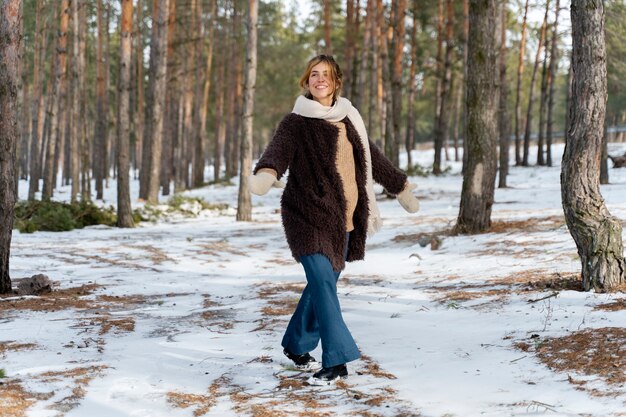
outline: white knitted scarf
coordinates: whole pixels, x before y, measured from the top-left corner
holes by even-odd
[[[307,98],[303,96],[299,96],[296,101],[292,112],[305,117],[322,119],[331,122],[338,122],[342,120],[347,116],[359,135],[364,152],[366,161],[366,188],[369,208],[368,224],[368,228],[367,232],[370,236],[377,232],[382,226],[382,219],[376,201],[373,185],[372,167],[371,156],[366,128],[359,112],[346,98],[338,97],[333,106],[325,106],[318,102]]]

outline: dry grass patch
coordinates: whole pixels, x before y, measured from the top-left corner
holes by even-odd
[[[0,357],[5,357],[7,352],[10,351],[14,352],[18,351],[33,350],[39,347],[38,345],[31,343],[17,343],[13,341],[6,341],[4,342],[0,342]]]
[[[565,224],[565,220],[563,216],[551,216],[545,217],[530,218],[522,220],[493,221],[488,233],[506,233],[522,231],[529,232],[541,232],[553,230],[563,227]]]
[[[211,408],[215,405],[222,389],[232,381],[223,374],[220,378],[218,378],[209,386],[207,394],[193,394],[177,392],[169,392],[166,394],[167,400],[170,406],[185,409],[191,407],[195,407],[193,413],[194,417],[201,416],[209,412]]]
[[[86,318],[80,325],[100,326],[99,335],[105,335],[112,331],[115,334],[129,333],[135,331],[135,319],[131,317],[122,317],[114,318],[109,314]]]
[[[287,292],[301,293],[305,287],[305,283],[287,283],[279,284],[271,282],[264,282],[260,284],[261,288],[258,293],[260,298],[264,299]]]
[[[226,255],[231,255],[248,256],[248,253],[241,250],[235,248],[225,239],[206,243],[199,245],[200,249],[196,251],[201,255],[206,255],[216,257],[222,257]]]
[[[542,341],[538,341],[533,345],[523,341],[515,344],[517,348],[529,352],[534,352],[539,359],[551,369],[558,372],[571,372],[587,376],[596,377],[613,386],[622,387],[626,384],[626,352],[624,346],[626,346],[626,329],[614,327],[582,330],[563,337],[548,338]],[[570,377],[570,382],[580,386],[586,385],[588,381],[577,381]]]
[[[619,311],[626,310],[626,299],[618,299],[618,300],[608,303],[598,305],[594,307],[594,311]]]
[[[66,413],[78,406],[86,394],[86,387],[94,378],[100,376],[108,367],[104,365],[96,366],[81,367],[60,371],[51,371],[43,373],[34,378],[46,383],[51,384],[61,382],[66,386],[71,388],[71,394],[54,402],[51,408]]]
[[[361,359],[365,364],[365,368],[358,371],[357,370],[357,374],[362,375],[371,375],[378,378],[385,378],[394,380],[398,378],[392,374],[382,370],[379,365],[372,358],[367,355],[361,354]]]
[[[26,310],[51,312],[63,310],[71,308],[78,309],[83,309],[92,308],[94,301],[84,297],[91,295],[97,289],[101,286],[97,284],[86,284],[79,287],[75,287],[55,290],[49,293],[34,297],[25,297],[15,298],[13,295],[9,300],[7,296],[0,296],[0,311],[5,311]]]
[[[51,397],[49,395],[35,394],[25,391],[19,380],[11,380],[0,385],[0,408],[2,417],[26,417],[27,415],[26,410],[38,400],[44,400]]]
[[[295,310],[299,300],[299,298],[291,297],[285,297],[283,298],[275,299],[271,299],[267,301],[268,305],[264,306],[261,310],[262,314],[268,316],[282,316],[292,314]]]

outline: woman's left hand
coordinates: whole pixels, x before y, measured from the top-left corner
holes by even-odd
[[[403,190],[397,196],[397,200],[406,211],[410,213],[414,213],[418,211],[420,207],[419,202],[415,196],[412,192],[418,185],[407,182]]]

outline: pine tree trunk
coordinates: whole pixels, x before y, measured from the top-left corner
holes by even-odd
[[[197,19],[196,28],[197,34],[194,40],[194,45],[196,49],[195,80],[195,87],[193,131],[192,180],[192,187],[201,187],[204,183],[205,153],[203,139],[203,133],[201,130],[201,114],[202,110],[205,74],[204,73],[204,54],[203,41],[205,37],[203,19],[202,1],[198,1],[197,6]]]
[[[201,123],[200,129],[201,135],[201,139],[204,143],[208,142],[206,127],[209,105],[209,95],[212,77],[213,53],[214,45],[215,41],[214,36],[217,19],[217,0],[211,0],[211,5],[210,14],[211,18],[208,31],[208,48],[205,67],[205,74],[203,88],[202,106],[200,111]]]
[[[560,0],[556,0],[555,15],[555,20],[553,24],[551,46],[549,71],[550,75],[548,90],[549,90],[548,97],[547,123],[546,146],[546,165],[550,167],[552,166],[552,144],[553,140],[554,118],[553,114],[554,112],[555,85],[555,80],[557,75],[558,61],[558,27],[560,7]]]
[[[538,136],[537,165],[542,166],[546,166],[544,155],[544,142],[546,127],[546,118],[548,94],[548,86],[551,75],[548,69],[548,65],[549,51],[547,39],[547,31],[545,37],[544,58],[542,68],[539,115]],[[547,8],[546,10],[546,17],[547,15]]]
[[[515,151],[516,165],[518,166],[522,164],[521,140],[521,123],[522,125],[521,116],[522,118],[521,109],[521,86],[524,69],[527,28],[527,19],[529,3],[529,0],[526,0],[525,4],[523,22],[522,21],[521,35],[520,48],[517,72],[516,97],[515,106]]]
[[[9,263],[13,224],[14,208],[17,197],[15,190],[15,145],[18,140],[18,119],[17,104],[19,87],[19,63],[21,54],[22,28],[22,0],[0,0],[0,294],[11,293],[11,284]]]
[[[105,23],[104,21],[105,33],[104,62],[104,89],[103,112],[105,115],[106,123],[103,136],[103,143],[101,144],[102,160],[103,167],[101,171],[104,179],[105,188],[108,188],[111,168],[113,151],[110,149],[112,146],[110,123],[111,118],[115,124],[114,115],[110,114],[109,98],[110,84],[110,75],[111,65],[110,61],[111,51],[111,36],[109,31],[111,15],[111,6],[109,3],[105,8]]]
[[[120,68],[118,93],[117,136],[117,153],[116,151],[118,176],[117,185],[117,227],[133,227],[133,222],[130,198],[130,161],[129,157],[130,143],[130,122],[129,118],[132,39],[133,13],[133,0],[122,0],[121,21],[120,56]]]
[[[69,22],[69,0],[61,0],[60,6],[61,10],[61,14],[59,30],[57,34],[57,39],[55,73],[54,84],[51,98],[52,102],[51,106],[51,110],[47,117],[50,117],[50,136],[48,140],[44,173],[44,180],[42,194],[42,200],[49,201],[53,195],[53,190],[55,186],[57,173],[55,167],[57,151],[57,142],[60,142],[59,131],[58,127],[59,121],[59,111],[60,103],[64,103],[65,88],[64,86],[66,74],[67,44],[67,30]]]
[[[411,33],[411,53],[410,51],[411,62],[409,70],[408,91],[407,127],[405,138],[405,147],[407,154],[407,171],[412,170],[412,159],[411,152],[414,146],[415,126],[415,115],[414,104],[416,93],[416,87],[417,55],[417,34],[418,16],[417,11],[419,7],[418,0],[413,0],[413,15]]]
[[[455,100],[454,120],[453,135],[453,143],[455,156],[455,160],[457,163],[460,159],[459,154],[459,131],[461,116],[463,112],[462,104],[463,88],[462,83],[456,83],[459,85],[456,87]]]
[[[248,38],[246,52],[246,70],[245,93],[243,109],[243,135],[241,145],[241,161],[240,180],[237,213],[236,219],[239,221],[252,221],[252,215],[251,196],[248,187],[248,177],[251,173],[252,167],[253,120],[254,108],[254,99],[257,65],[257,32],[258,10],[258,0],[249,0],[248,20],[247,24],[248,32]]]
[[[568,110],[569,121],[561,173],[561,186],[562,202],[567,225],[576,244],[581,261],[583,286],[586,291],[593,288],[597,291],[611,291],[626,282],[626,265],[623,253],[622,230],[620,220],[610,214],[600,193],[599,180],[599,166],[601,152],[607,93],[606,54],[604,32],[604,7],[602,1],[573,0],[571,6],[572,38],[573,43],[572,62],[573,81],[571,102]]]
[[[352,93],[351,88],[354,77],[354,59],[355,39],[356,35],[355,30],[356,23],[355,4],[358,0],[346,0],[345,40],[344,59],[345,63],[344,68],[342,95],[348,99],[352,99]]]
[[[142,0],[137,0],[136,9],[136,24],[137,28],[136,33],[136,44],[135,48],[136,58],[136,76],[137,94],[135,118],[134,122],[135,146],[135,164],[134,168],[136,172],[141,169],[143,142],[144,120],[144,71],[143,48],[143,9]]]
[[[532,74],[530,85],[529,100],[527,109],[523,147],[522,166],[529,166],[529,155],[530,139],[532,127],[532,121],[533,109],[535,98],[535,89],[534,89],[537,72],[540,61],[541,51],[544,46],[547,27],[547,20],[550,0],[546,0],[546,9],[540,33],[540,37],[535,58],[535,62]]]
[[[225,148],[225,138],[226,126],[224,110],[225,106],[225,54],[216,54],[216,82],[215,86],[216,94],[215,110],[214,147],[214,155],[213,160],[214,168],[213,181],[216,182],[220,181],[223,156]],[[223,39],[219,34],[218,42]]]
[[[42,63],[45,59],[46,41],[47,37],[45,34],[42,12],[42,0],[37,0],[36,7],[35,38],[34,53],[33,82],[31,130],[31,137],[29,161],[29,170],[30,178],[29,183],[28,200],[35,200],[35,194],[39,189],[39,180],[41,176],[41,168],[40,159],[42,140],[44,116],[44,102],[42,92],[44,66]]]
[[[158,0],[158,18],[155,23],[157,33],[153,40],[152,48],[156,51],[151,57],[150,76],[151,103],[148,105],[152,107],[150,119],[146,119],[150,135],[145,138],[151,143],[149,155],[150,157],[148,165],[147,191],[146,200],[150,203],[155,204],[158,202],[160,179],[160,172],[162,152],[163,129],[167,62],[167,27],[169,7],[169,0]]]
[[[324,42],[324,53],[328,55],[333,55],[332,49],[331,38],[331,0],[322,0],[323,10],[323,20]]]
[[[360,61],[360,68],[358,72],[358,80],[356,84],[356,87],[352,95],[353,99],[353,105],[360,110],[363,103],[363,98],[365,94],[368,58],[371,58],[372,44],[373,20],[374,20],[372,10],[374,6],[374,0],[368,0],[367,5],[367,11],[365,19],[365,28],[363,46],[364,53]]]
[[[162,195],[166,196],[170,195],[170,182],[174,179],[174,193],[185,189],[183,160],[182,155],[184,140],[179,133],[179,111],[184,108],[178,105],[183,96],[181,85],[183,78],[183,70],[180,64],[180,55],[175,46],[182,43],[181,31],[177,29],[177,14],[176,1],[170,1],[168,18],[167,41],[167,60],[168,64],[166,97],[165,102],[163,153],[161,172]]]
[[[102,0],[97,0],[97,16],[98,36],[97,41],[96,64],[96,124],[94,138],[94,173],[96,192],[96,199],[103,200],[104,178],[104,172],[105,168],[103,158],[105,151],[104,146],[108,120],[104,107],[105,96],[106,92],[105,87],[104,62],[104,41],[105,37],[104,32]]]
[[[463,15],[464,19],[463,28],[463,85],[463,93],[462,97],[463,103],[467,102],[467,74],[468,66],[469,20],[469,0],[463,0]],[[464,173],[467,162],[468,153],[467,148],[468,143],[466,134],[467,118],[467,110],[464,103],[462,109],[463,140],[462,173]]]
[[[68,130],[69,146],[71,189],[71,202],[76,203],[80,187],[80,181],[79,177],[80,169],[80,148],[81,138],[79,138],[82,125],[80,119],[80,98],[81,90],[79,85],[80,69],[79,47],[81,34],[79,28],[79,9],[82,5],[80,0],[71,0],[72,16],[72,28],[73,34],[72,51],[71,80],[71,107],[66,110],[71,113],[71,122]]]
[[[365,31],[370,31],[370,42],[371,46],[369,56],[369,85],[363,85],[363,89],[369,89],[369,93],[367,131],[369,136],[373,142],[379,141],[382,135],[380,131],[380,111],[378,95],[378,88],[379,56],[379,40],[380,36],[377,15],[378,17],[377,0],[368,0],[367,13],[371,14],[370,21],[365,23]],[[356,88],[355,93],[359,90]],[[366,50],[364,46],[363,50]]]
[[[90,148],[87,136],[86,107],[87,109],[87,92],[85,87],[86,63],[86,45],[87,23],[87,4],[83,1],[79,9],[79,31],[82,35],[79,37],[78,60],[78,69],[79,107],[77,115],[78,119],[77,124],[77,140],[81,161],[80,165],[81,169],[81,200],[86,201],[91,200]]]
[[[401,124],[400,124],[402,113],[402,92],[403,82],[402,78],[403,72],[403,56],[405,28],[406,0],[394,0],[395,9],[393,14],[394,16],[393,55],[392,90],[393,129],[393,137],[390,143],[392,144],[391,151],[391,162],[397,167],[399,167],[399,152],[401,140]]]
[[[441,165],[441,148],[448,143],[450,114],[450,101],[452,88],[451,84],[452,80],[452,72],[453,28],[454,11],[452,1],[446,0],[447,19],[445,35],[445,53],[443,60],[442,71],[440,75],[439,92],[439,108],[437,120],[437,124],[435,128],[435,160],[433,166],[433,174],[438,175],[442,174]]]
[[[509,126],[508,101],[508,84],[506,74],[507,67],[506,62],[506,41],[507,19],[507,7],[503,6],[501,11],[500,26],[500,38],[499,67],[500,90],[499,105],[498,126],[500,151],[499,152],[499,179],[498,188],[507,188],[507,178],[509,166],[510,134]]]
[[[604,185],[609,184],[608,159],[608,147],[609,135],[607,129],[607,123],[605,122],[603,131],[601,151],[600,168],[600,184]]]
[[[477,233],[486,231],[491,225],[491,212],[494,199],[494,193],[497,164],[497,143],[498,133],[497,124],[498,102],[498,74],[497,60],[498,46],[497,22],[500,16],[498,4],[500,0],[471,0],[469,6],[469,16],[470,20],[469,35],[467,91],[467,130],[468,153],[467,164],[464,174],[459,214],[455,228],[456,233]]]
[[[441,98],[442,87],[444,75],[443,50],[444,30],[444,0],[438,0],[437,5],[437,44],[436,69],[435,108],[435,117],[433,125],[434,151],[433,174],[437,175],[441,175],[441,152],[443,144],[442,145],[441,137],[438,133],[440,126]]]

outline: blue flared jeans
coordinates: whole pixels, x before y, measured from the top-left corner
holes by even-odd
[[[295,311],[289,323],[282,341],[282,346],[293,354],[302,354],[314,350],[321,339],[322,349],[322,367],[327,368],[355,360],[360,357],[360,352],[343,319],[337,292],[337,281],[342,271],[334,271],[329,259],[324,255],[317,253],[300,257],[299,261],[304,266],[307,282]],[[344,259],[347,253],[347,244],[349,236],[347,236]]]

